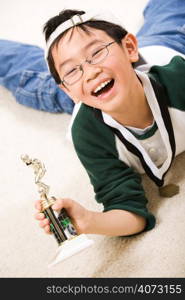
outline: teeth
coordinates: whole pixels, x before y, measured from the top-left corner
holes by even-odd
[[[96,93],[106,86],[107,84],[111,82],[111,78],[110,80],[108,80],[100,84],[93,92]]]

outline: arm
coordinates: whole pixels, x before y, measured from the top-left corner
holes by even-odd
[[[79,158],[87,171],[92,184],[94,188],[96,200],[103,205],[105,211],[99,212],[89,211],[78,203],[70,199],[64,199],[58,200],[56,204],[53,208],[58,210],[65,207],[78,233],[90,233],[107,235],[112,236],[124,236],[135,234],[144,230],[148,230],[154,227],[155,223],[155,219],[153,215],[149,213],[146,207],[147,201],[141,183],[141,177],[131,168],[119,159],[117,151],[115,147],[115,140],[114,136],[108,127],[98,121],[93,121],[93,118],[88,119],[88,114],[92,112],[85,108],[85,114],[81,115],[81,107],[76,117],[83,121],[81,124],[73,124],[72,131],[74,145]],[[41,221],[40,225],[45,228],[45,232],[49,232],[48,221],[44,219],[43,214],[39,215],[37,213],[36,218]],[[38,203],[36,208],[39,210]]]
[[[138,215],[125,210],[118,210],[114,209],[116,210],[112,210],[105,212],[91,212],[89,221],[88,226],[85,233],[89,233],[98,234],[112,236],[123,236],[132,235],[140,232],[143,231],[146,226],[146,221],[144,217]]]
[[[94,234],[98,234],[110,236],[125,236],[134,234],[140,232],[145,229],[146,223],[145,218],[127,211],[121,210],[113,210],[106,212],[96,212],[88,210],[75,201],[71,199],[57,199],[55,204],[53,205],[53,209],[59,212],[62,208],[66,209],[78,233]],[[36,201],[36,209],[39,211],[36,214],[36,219],[40,221],[40,227],[44,228],[46,233],[50,233],[49,221],[44,216],[44,214],[39,212],[41,208],[40,201]]]

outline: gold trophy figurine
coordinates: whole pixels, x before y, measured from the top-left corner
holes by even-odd
[[[21,158],[24,163],[28,166],[30,166],[33,168],[35,176],[35,184],[37,185],[39,194],[40,194],[41,204],[42,209],[41,210],[50,221],[50,228],[56,239],[59,246],[57,253],[53,262],[48,266],[52,266],[61,261],[92,245],[93,241],[87,238],[88,237],[84,234],[77,235],[76,229],[74,227],[65,209],[62,209],[59,214],[53,211],[52,206],[56,200],[55,197],[48,198],[49,190],[49,186],[42,182],[41,180],[45,174],[46,170],[43,163],[37,159],[32,159],[27,155],[22,155]]]

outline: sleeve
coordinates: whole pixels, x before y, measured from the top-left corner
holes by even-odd
[[[60,112],[72,113],[74,103],[57,85],[48,70],[44,57],[43,49],[37,46],[6,40],[0,40],[0,85],[2,85],[12,92],[17,102],[23,105],[36,109],[54,113],[62,113]]]
[[[73,124],[72,131],[72,136],[75,149],[80,160],[87,172],[94,189],[96,201],[103,205],[105,211],[116,209],[120,209],[129,211],[145,217],[147,221],[146,230],[152,229],[155,225],[155,218],[147,209],[147,201],[141,182],[141,176],[134,171],[134,170],[119,159],[115,143],[115,138],[113,133],[106,125],[95,119],[93,121],[87,109],[83,118],[81,112],[79,112]]]
[[[175,56],[170,62],[170,63],[164,66],[153,66],[150,71],[149,74],[151,74],[154,78],[157,81],[165,87],[167,95],[168,95],[167,100],[168,98],[168,106],[183,111],[185,111],[185,60],[183,57],[179,56]]]

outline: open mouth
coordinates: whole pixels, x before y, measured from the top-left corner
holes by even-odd
[[[95,91],[91,92],[92,95],[96,97],[100,96],[101,95],[105,94],[113,87],[114,83],[114,79],[110,79],[112,80],[109,80],[102,84],[97,88],[96,89]]]

